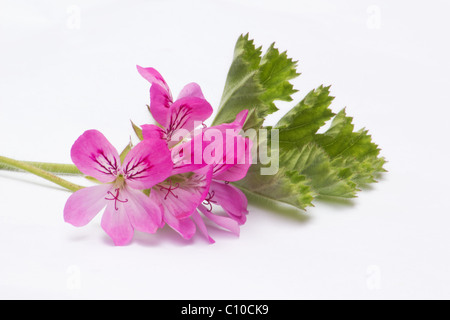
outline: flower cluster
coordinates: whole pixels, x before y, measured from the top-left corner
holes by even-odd
[[[101,133],[95,130],[86,131],[73,145],[71,155],[73,162],[82,173],[97,180],[98,185],[82,189],[76,192],[68,199],[64,211],[65,221],[77,227],[85,226],[101,211],[105,208],[101,221],[102,228],[112,239],[115,245],[126,245],[131,241],[135,230],[148,233],[154,233],[166,224],[186,239],[191,239],[198,229],[210,243],[214,243],[208,232],[206,220],[237,235],[248,214],[246,197],[241,191],[230,183],[243,179],[252,163],[251,151],[253,142],[240,134],[249,112],[245,111],[238,114],[234,122],[211,127],[207,127],[204,123],[213,113],[212,107],[204,97],[201,88],[196,83],[186,84],[175,101],[166,82],[159,72],[152,68],[143,68],[138,66],[139,73],[150,82],[150,111],[158,125],[147,124],[142,126],[143,140],[126,153],[120,154]]]

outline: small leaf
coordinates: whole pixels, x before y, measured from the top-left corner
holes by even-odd
[[[131,140],[131,136],[130,139],[129,143],[121,153],[120,155],[120,159],[122,163],[124,162],[125,158],[129,152],[133,148],[133,144]]]
[[[143,136],[142,129],[138,126],[133,123],[134,122],[130,120],[134,131],[139,140],[143,141]]]

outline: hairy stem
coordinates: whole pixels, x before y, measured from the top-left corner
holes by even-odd
[[[8,168],[12,168],[21,171],[25,171],[40,177],[56,184],[64,188],[74,192],[83,188],[83,187],[72,183],[57,176],[47,171],[33,165],[29,163],[25,162],[18,161],[7,157],[0,156],[0,167],[2,166]]]
[[[22,163],[27,164],[45,171],[59,175],[71,175],[75,176],[79,175],[83,175],[76,167],[75,165],[67,164],[48,163],[42,162],[20,161]],[[0,162],[0,170],[13,171],[22,171],[24,170],[13,166],[8,165],[5,163]]]

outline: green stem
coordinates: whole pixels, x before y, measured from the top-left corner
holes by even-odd
[[[48,163],[42,162],[21,161],[21,162],[43,170],[52,173],[59,175],[71,175],[75,176],[79,175],[83,175],[76,167],[75,165],[67,164]],[[21,169],[5,164],[0,162],[0,170],[13,171],[21,171]]]
[[[0,166],[2,165],[7,167],[25,171],[40,177],[56,184],[73,192],[77,191],[83,188],[83,187],[72,183],[59,177],[54,175],[47,171],[32,165],[32,164],[11,159],[6,157],[0,156]]]

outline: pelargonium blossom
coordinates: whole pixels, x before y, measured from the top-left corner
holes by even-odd
[[[239,135],[247,116],[248,112],[243,110],[236,118],[234,122],[204,129],[192,139],[172,149],[172,154],[175,166],[172,172],[172,177],[154,187],[151,192],[151,197],[155,202],[159,202],[163,208],[163,220],[186,239],[190,239],[198,228],[212,244],[214,241],[209,235],[205,224],[201,215],[235,234],[239,235],[239,226],[245,223],[247,211],[247,199],[241,191],[228,183],[244,178],[252,162],[251,153],[252,144],[251,140]],[[205,152],[214,144],[207,138],[212,131],[216,134],[216,139],[220,140],[218,146],[208,150],[219,157],[211,160]],[[144,138],[149,139],[155,138],[155,126],[143,126]],[[217,209],[213,210],[216,204],[222,207],[227,216],[222,215]],[[181,152],[183,157],[178,157]]]
[[[195,219],[199,217],[196,210],[199,204],[203,202],[209,191],[212,175],[212,167],[205,167],[194,172],[190,172],[176,175],[171,177],[165,181],[156,185],[152,190],[150,194],[151,199],[161,206],[163,214],[163,221],[180,234],[184,239],[190,239],[196,232]]]
[[[98,180],[102,184],[79,190],[70,196],[64,210],[64,217],[65,221],[77,227],[85,226],[106,206],[101,222],[101,226],[112,239],[115,245],[124,245],[130,242],[135,230],[153,234],[162,224],[162,215],[160,206],[149,198],[142,190],[146,190],[163,181],[170,175],[173,167],[170,152],[165,141],[158,139],[144,140],[131,149],[122,162],[118,152],[100,132],[95,130],[89,130],[79,137],[72,147],[71,156],[74,163],[82,173]]]
[[[161,130],[163,138],[167,140],[169,147],[172,147],[185,137],[186,133],[190,133],[196,128],[197,124],[202,123],[212,115],[213,111],[211,106],[205,98],[199,85],[195,83],[191,83],[185,86],[180,93],[175,101],[168,85],[159,72],[153,68],[145,68],[137,66],[138,72],[147,80],[151,83],[150,94],[150,111],[155,120],[164,128],[159,130]]]
[[[212,174],[209,192],[203,203],[198,206],[198,210],[208,219],[223,228],[228,230],[236,235],[240,234],[240,226],[246,222],[246,219],[248,202],[244,192],[229,183],[243,179],[247,174],[248,170],[252,164],[252,140],[245,138],[239,134],[245,122],[248,112],[247,109],[238,115],[233,123],[220,125],[212,128],[221,132],[226,136],[224,143],[223,161],[214,164]],[[215,242],[210,236],[202,219],[197,219],[196,222],[198,227],[211,244]],[[217,206],[220,206],[223,210],[218,210]],[[234,141],[232,144],[226,143],[230,141]]]

